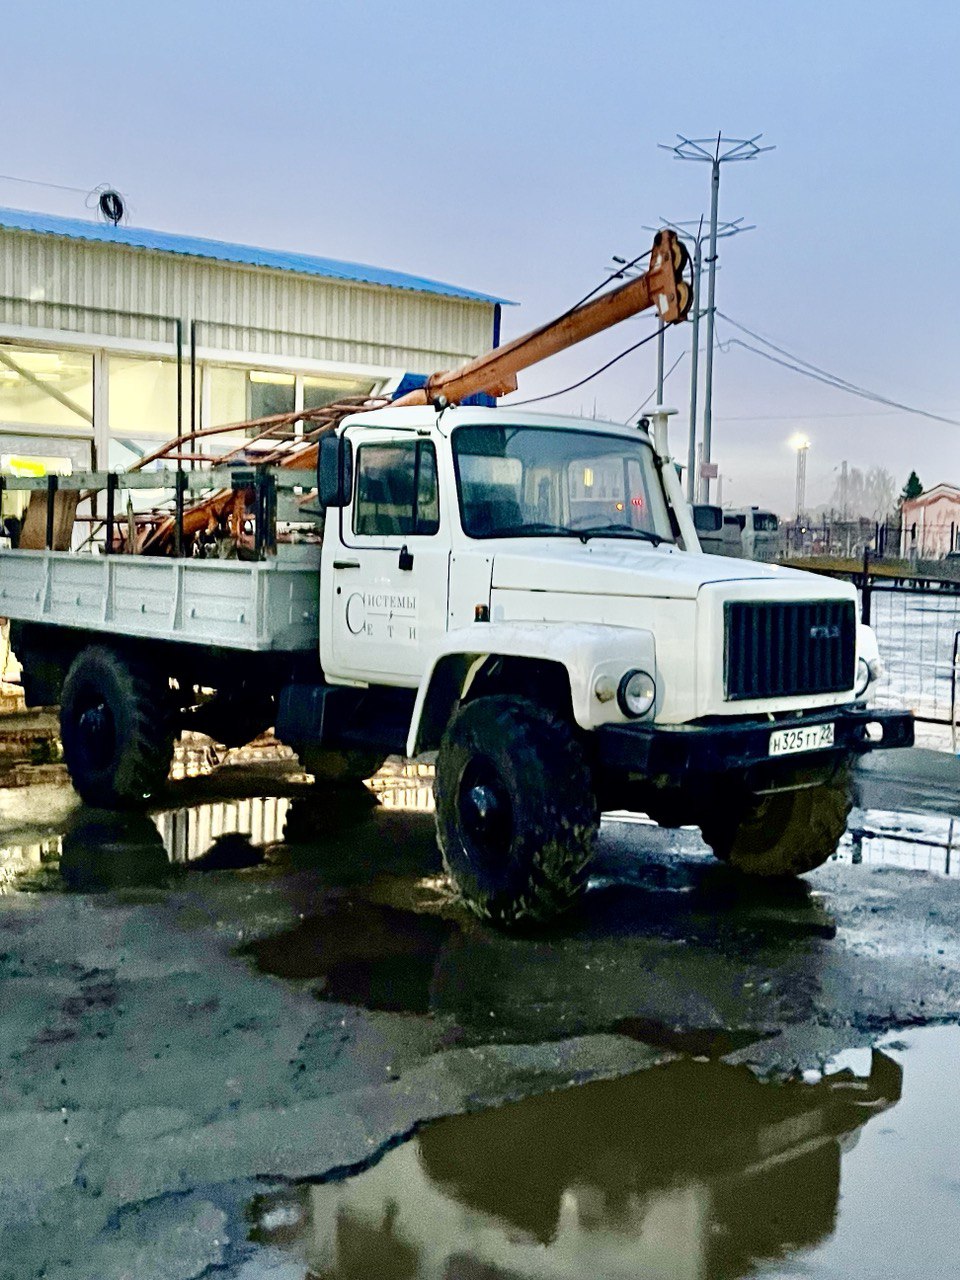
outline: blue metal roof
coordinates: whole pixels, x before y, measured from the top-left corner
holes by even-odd
[[[125,245],[131,247],[238,264],[283,270],[305,275],[383,286],[491,304],[506,304],[508,300],[422,277],[392,270],[286,251],[266,249],[159,231],[4,208],[0,208],[0,228],[47,234],[100,243]]]

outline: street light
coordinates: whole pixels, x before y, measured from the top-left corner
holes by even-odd
[[[796,433],[789,441],[797,456],[796,485],[796,506],[795,539],[799,550],[801,543],[801,536],[800,529],[805,503],[806,468],[807,454],[811,443],[809,439],[801,433]]]

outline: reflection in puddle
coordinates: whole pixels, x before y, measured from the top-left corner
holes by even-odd
[[[71,816],[63,834],[35,843],[0,848],[0,888],[55,888],[49,877],[59,872],[61,886],[77,892],[102,892],[107,890],[162,884],[179,866],[197,869],[241,869],[263,863],[266,847],[281,841],[291,800],[279,796],[215,802],[153,815],[79,807]]]
[[[369,818],[371,809],[432,812],[432,767],[390,764],[368,784],[370,790],[315,791],[304,785],[302,797],[260,796],[217,800],[149,815],[78,808],[68,817],[65,832],[32,842],[0,846],[0,893],[15,888],[56,887],[38,873],[60,871],[63,884],[72,890],[91,892],[161,883],[165,871],[187,868],[201,870],[239,870],[263,863],[268,851],[289,842],[303,863],[307,844],[312,843],[318,856],[347,833],[353,833]],[[205,753],[214,749],[201,743],[181,753],[182,776],[194,777],[207,773]],[[258,750],[256,744],[244,749],[254,762],[275,759],[269,744]]]
[[[391,762],[369,781],[368,785],[380,804],[389,809],[412,810],[432,813],[434,809],[433,784],[435,772],[433,766],[414,763]]]
[[[351,855],[358,855],[368,879],[404,860],[404,847],[411,844],[414,862],[432,845],[433,766],[392,760],[362,788],[311,788],[305,775],[286,770],[286,784],[295,783],[293,795],[222,798],[144,816],[102,814],[82,808],[73,811],[63,832],[20,844],[0,845],[0,893],[22,887],[56,887],[51,877],[62,854],[72,874],[64,879],[71,888],[97,889],[158,882],[155,856],[157,835],[168,862],[180,868],[244,869],[270,858],[303,866],[326,866],[330,858],[347,877],[345,883],[358,883],[361,877],[348,874]],[[857,812],[834,860],[841,862],[883,864],[960,877],[960,820],[943,815],[917,815],[871,810]],[[179,744],[176,772],[183,779],[206,777],[219,758],[210,742],[198,735],[198,741]],[[227,753],[226,777],[232,764],[297,764],[289,749],[267,740]],[[642,826],[656,832],[651,848],[662,834],[646,816],[613,811],[604,815],[602,831],[616,842],[618,828]],[[694,828],[683,833],[692,852],[702,851]],[[96,872],[85,879],[79,867],[87,857],[97,864]],[[598,865],[593,888],[606,886],[603,867]],[[136,858],[144,856],[143,875],[137,880]],[[623,868],[618,867],[609,884],[622,882]],[[429,856],[420,873],[437,870]],[[116,862],[116,875],[110,875],[110,861]]]
[[[344,1182],[294,1187],[258,1197],[251,1205],[252,1239],[295,1251],[312,1280],[437,1280],[610,1279],[645,1276],[678,1280],[717,1280],[745,1275],[758,1263],[817,1245],[836,1228],[842,1156],[870,1117],[898,1102],[902,1070],[891,1057],[875,1051],[865,1076],[842,1070],[814,1085],[761,1083],[747,1069],[683,1060],[615,1081],[590,1084],[431,1124],[368,1170]]]

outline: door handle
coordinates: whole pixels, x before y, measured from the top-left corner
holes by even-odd
[[[334,560],[333,565],[333,569],[359,569],[360,565],[359,561],[353,560]]]
[[[405,544],[400,549],[398,561],[398,568],[403,571],[407,571],[412,570],[414,562],[414,558]]]

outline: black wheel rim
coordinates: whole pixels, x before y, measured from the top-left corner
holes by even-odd
[[[513,842],[514,826],[513,808],[509,792],[491,759],[481,756],[470,760],[461,776],[458,795],[458,808],[463,838],[471,854],[485,864],[492,858],[505,858],[509,853]]]
[[[105,769],[115,757],[117,739],[115,722],[110,705],[101,697],[93,693],[80,707],[75,722],[76,747],[90,766],[96,769]]]

